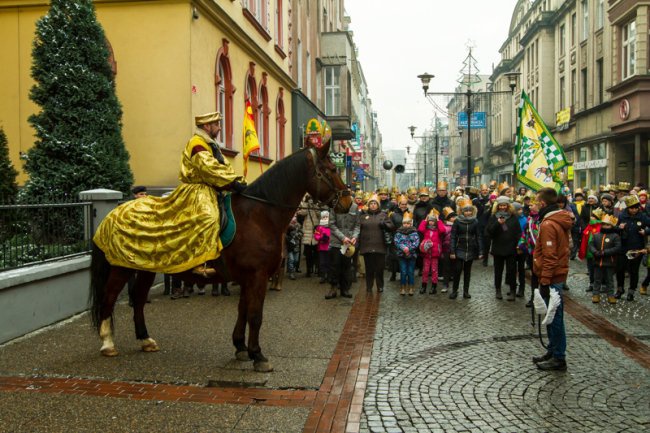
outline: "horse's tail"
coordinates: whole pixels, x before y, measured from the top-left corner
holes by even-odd
[[[92,324],[98,331],[101,324],[101,311],[106,292],[106,285],[109,275],[111,267],[105,256],[104,252],[93,242],[91,265],[90,269],[91,273],[89,292],[89,302]]]

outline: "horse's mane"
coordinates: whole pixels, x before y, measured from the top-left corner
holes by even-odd
[[[278,161],[245,189],[245,194],[253,196],[275,203],[287,204],[292,191],[297,187],[304,187],[308,173],[306,161],[306,150],[302,149],[279,161]]]

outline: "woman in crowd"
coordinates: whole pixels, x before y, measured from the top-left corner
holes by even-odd
[[[458,293],[461,271],[463,274],[463,298],[470,299],[469,289],[470,283],[472,265],[474,260],[483,258],[482,245],[481,237],[479,235],[479,223],[476,217],[477,210],[468,199],[459,203],[459,207],[460,214],[453,224],[451,232],[451,258],[455,260],[455,268],[453,289],[449,296],[450,299],[455,299]]]
[[[318,256],[318,242],[313,236],[315,228],[319,224],[321,210],[313,201],[309,194],[306,195],[297,214],[303,219],[302,227],[303,235],[302,239],[303,251],[307,267],[305,277],[308,278],[319,273],[318,268],[319,261]]]
[[[313,237],[317,243],[318,256],[319,262],[318,266],[320,279],[319,283],[322,284],[327,281],[327,275],[329,268],[329,253],[328,255],[331,232],[329,226],[329,211],[323,210],[320,214],[319,222],[314,231]]]
[[[533,253],[539,232],[539,208],[537,202],[531,198],[529,208],[529,216],[527,217],[525,225],[522,229],[522,234],[518,243],[518,254],[521,254],[527,264],[529,269],[532,269],[533,265],[532,261]],[[534,290],[539,287],[539,280],[537,276],[531,272],[531,293],[530,298],[526,305],[529,309],[532,305]]]
[[[516,284],[515,267],[515,261],[516,247],[521,235],[521,228],[518,219],[514,214],[514,209],[507,196],[500,196],[496,202],[495,210],[489,220],[486,229],[486,235],[491,239],[492,245],[492,252],[494,259],[494,270],[496,298],[503,299],[501,287],[504,267],[506,271],[506,283],[509,287],[509,291],[507,295],[507,300],[511,301],[515,301],[515,288]]]
[[[363,258],[365,266],[365,272],[366,288],[367,292],[372,292],[373,283],[376,284],[377,292],[383,292],[384,284],[384,271],[387,248],[384,237],[384,231],[388,230],[392,231],[393,226],[386,213],[380,209],[378,196],[374,195],[366,203],[367,209],[360,215],[359,249],[359,253]]]

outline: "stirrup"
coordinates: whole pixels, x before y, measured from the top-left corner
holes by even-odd
[[[210,278],[214,277],[217,273],[217,271],[213,268],[209,268],[207,267],[207,263],[203,263],[205,264],[196,267],[191,271],[193,272],[191,273],[200,275],[207,279]]]

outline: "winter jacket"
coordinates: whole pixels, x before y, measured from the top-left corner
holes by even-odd
[[[444,223],[444,227],[445,233],[443,242],[442,249],[443,254],[450,254],[451,250],[451,233],[453,225],[453,223],[447,221]]]
[[[491,215],[485,230],[486,235],[490,237],[492,241],[492,254],[496,256],[507,256],[516,254],[516,249],[522,232],[518,217],[514,213],[512,206],[510,204],[510,217],[508,217],[503,225],[499,224],[496,214]]]
[[[570,250],[569,246],[570,232],[574,222],[570,213],[558,209],[556,204],[540,210],[541,221],[538,239],[533,254],[533,272],[538,276],[541,286],[549,285],[553,283],[557,283],[566,282],[569,269],[569,264]]]
[[[358,239],[360,230],[359,227],[359,217],[357,205],[353,203],[347,213],[340,214],[330,211],[329,224],[331,233],[330,248],[340,248],[346,236],[348,239]]]
[[[588,259],[592,259],[593,255],[589,249],[589,245],[594,235],[600,232],[601,228],[601,222],[593,218],[591,221],[583,231],[582,233],[581,244],[578,252],[578,256],[581,260]]]
[[[447,196],[443,197],[437,196],[430,200],[429,199],[429,204],[433,207],[437,209],[441,215],[444,207],[449,207],[455,210],[457,209],[453,201]]]
[[[420,243],[420,251],[423,258],[434,258],[441,257],[444,240],[446,233],[445,226],[443,222],[439,220],[436,221],[433,229],[429,227],[427,220],[423,220],[418,227],[418,231],[422,236],[422,240]]]
[[[403,258],[415,258],[417,257],[420,240],[417,230],[412,226],[410,227],[401,227],[395,232],[394,242],[397,252],[397,256]],[[403,250],[408,249],[408,254]]]
[[[318,243],[317,248],[318,251],[328,251],[330,242],[330,238],[331,234],[329,226],[323,226],[319,225],[315,228],[313,236]]]
[[[594,234],[589,245],[589,250],[594,259],[594,264],[599,267],[616,267],[616,256],[621,252],[621,239],[614,229],[609,229],[601,228],[599,233]]]
[[[487,225],[487,222],[491,214],[489,200],[489,196],[480,196],[472,200],[473,205],[477,208],[477,218],[479,222],[479,226],[483,228]]]
[[[539,230],[539,214],[531,214],[526,220],[526,224],[522,231],[521,237],[518,243],[518,248],[525,253],[529,254],[533,253],[538,236]]]
[[[413,212],[413,227],[419,227],[420,222],[426,219],[427,216],[433,207],[430,199],[426,202],[418,201],[415,205]],[[401,227],[400,225],[395,227]]]
[[[591,213],[600,206],[597,203],[592,205],[587,203],[585,203],[582,207],[581,211],[580,212],[580,217],[581,223],[583,228],[585,228],[589,225],[591,218]]]
[[[387,254],[387,248],[384,239],[384,230],[388,229],[392,229],[392,224],[385,211],[378,210],[374,212],[369,210],[360,215],[360,231],[358,245],[360,254],[373,253],[378,253]]]
[[[639,210],[639,211],[635,216],[630,215],[627,209],[626,209],[621,212],[618,222],[618,226],[622,241],[622,253],[632,250],[636,250],[645,248],[645,236],[650,234],[650,218]],[[645,234],[644,236],[639,233],[642,229]],[[622,224],[626,224],[624,228],[620,228]]]
[[[320,218],[320,213],[323,209],[316,205],[311,201],[303,201],[300,206],[297,215],[303,218],[302,228],[303,234],[302,243],[305,245],[317,245],[318,241],[316,241],[313,235],[315,227],[319,224]]]
[[[303,234],[302,229],[300,224],[296,222],[295,224],[290,224],[287,229],[285,236],[285,242],[286,248],[288,252],[300,252],[300,248],[302,241]]]
[[[479,235],[479,222],[475,216],[467,217],[461,215],[456,218],[451,230],[451,254],[455,254],[457,259],[468,261],[478,259],[483,253],[482,239]]]

